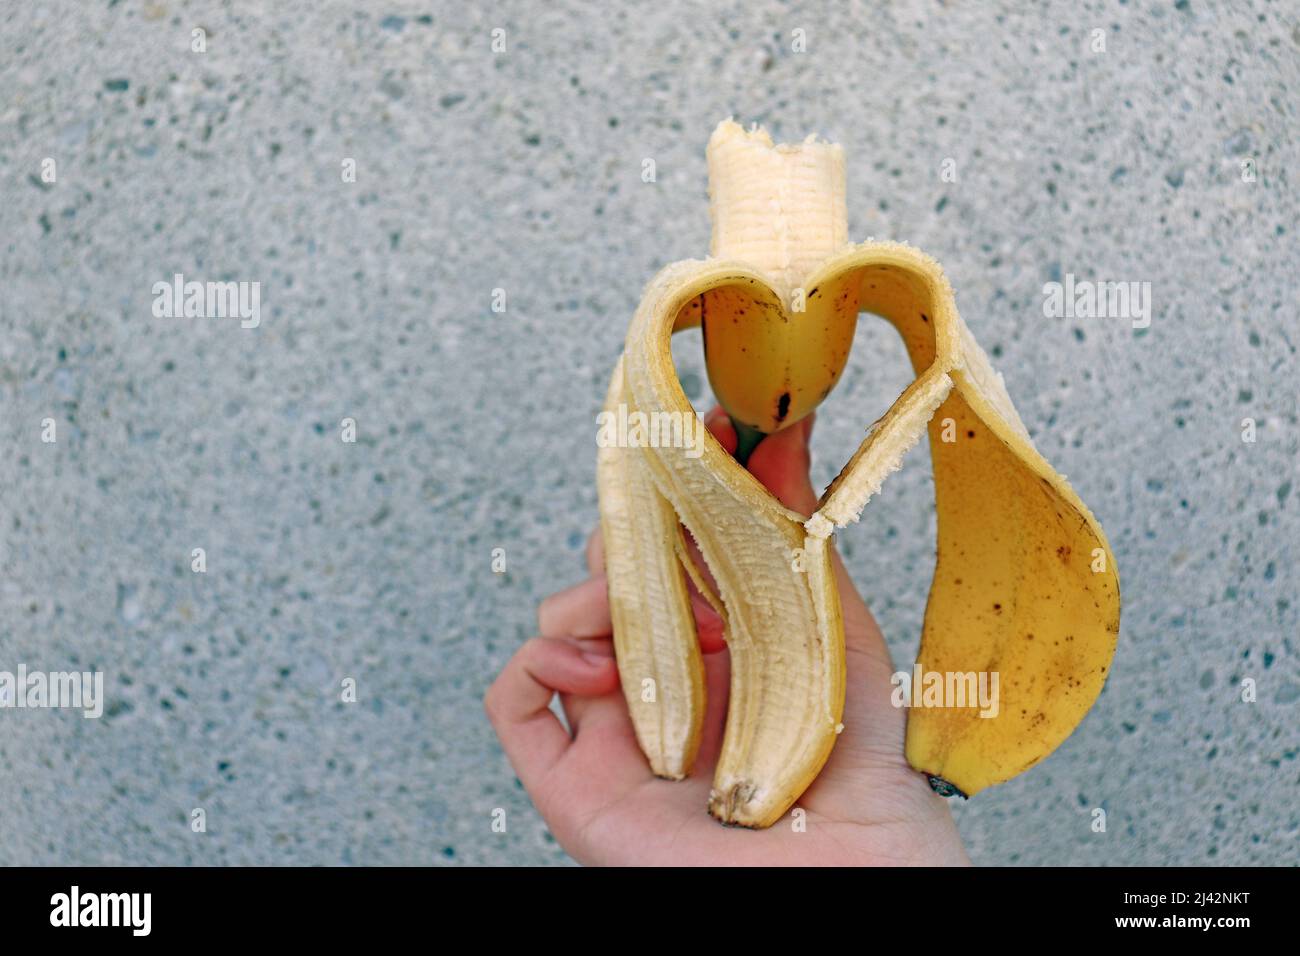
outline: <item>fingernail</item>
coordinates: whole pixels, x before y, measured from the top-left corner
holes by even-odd
[[[600,667],[614,659],[607,655],[589,651],[581,651],[581,656],[591,665]]]

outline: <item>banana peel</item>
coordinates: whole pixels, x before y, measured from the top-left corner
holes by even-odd
[[[698,749],[705,705],[703,671],[687,583],[691,579],[723,617],[732,673],[726,728],[707,809],[722,823],[769,827],[789,809],[821,770],[842,727],[845,681],[843,621],[831,563],[834,531],[858,520],[866,505],[924,435],[929,435],[938,521],[937,557],[917,660],[926,672],[999,674],[998,716],[982,718],[974,707],[912,707],[907,723],[906,758],[940,793],[970,795],[1015,776],[1046,757],[1074,730],[1101,691],[1116,647],[1120,602],[1118,572],[1103,530],[1066,480],[1037,452],[998,375],[958,314],[951,286],[934,259],[895,241],[848,244],[824,216],[806,219],[807,204],[836,207],[835,156],[801,157],[799,150],[839,150],[820,143],[775,147],[762,131],[745,132],[729,120],[714,133],[750,153],[728,176],[750,175],[765,201],[753,204],[754,188],[736,198],[736,208],[785,218],[766,234],[749,223],[750,256],[743,244],[721,242],[716,197],[728,192],[715,184],[715,256],[669,264],[644,289],[606,398],[605,411],[695,418],[671,362],[670,335],[708,316],[709,302],[797,326],[803,313],[789,308],[799,292],[810,302],[832,289],[841,321],[846,310],[872,312],[894,325],[906,345],[916,378],[872,428],[808,518],[785,508],[707,433],[697,455],[670,444],[631,443],[599,449],[597,477],[616,656],[637,739],[655,774],[674,779],[689,774]],[[757,156],[783,151],[789,167],[830,169],[828,190],[788,190]],[[686,549],[683,526],[697,542],[717,589],[704,580]]]

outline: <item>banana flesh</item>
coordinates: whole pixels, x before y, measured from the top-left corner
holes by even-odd
[[[806,417],[834,388],[847,361],[859,313],[858,285],[848,277],[811,288],[801,285],[814,268],[847,245],[844,156],[840,146],[808,140],[796,147],[774,146],[765,131],[745,132],[736,122],[725,122],[714,131],[707,149],[710,183],[710,206],[714,227],[710,256],[721,260],[734,259],[747,262],[766,278],[762,289],[722,286],[698,295],[687,310],[690,322],[700,322],[711,386],[739,429],[769,435]]]
[[[726,727],[708,808],[722,823],[769,827],[787,811],[821,770],[842,727],[845,680],[843,622],[831,567],[832,531],[855,520],[908,450],[929,433],[938,515],[938,554],[917,661],[929,672],[998,672],[1001,703],[997,717],[980,717],[976,709],[913,708],[908,717],[907,758],[941,792],[973,793],[1017,774],[1051,753],[1082,719],[1102,688],[1118,635],[1120,583],[1102,528],[1067,483],[1035,450],[1002,382],[957,312],[951,288],[936,262],[908,245],[886,242],[846,244],[842,155],[838,147],[812,141],[778,148],[762,131],[746,132],[728,120],[709,142],[714,257],[673,263],[645,288],[607,395],[606,410],[694,416],[672,366],[671,333],[701,321],[707,329],[711,380],[742,408],[751,403],[755,427],[785,427],[809,412],[838,379],[860,309],[893,323],[906,345],[916,378],[873,428],[807,519],[785,508],[707,434],[698,458],[676,447],[609,447],[599,451],[598,483],[616,653],[637,738],[655,774],[677,778],[689,773],[698,748],[704,705],[703,673],[686,582],[691,576],[723,614],[732,672]],[[692,566],[678,522],[693,535],[716,584],[713,594]],[[792,311],[800,291],[835,305],[818,313]],[[791,395],[784,417],[778,414],[781,389]]]

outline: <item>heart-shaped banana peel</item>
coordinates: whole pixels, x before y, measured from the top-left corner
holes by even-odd
[[[1104,532],[1066,481],[1036,451],[997,374],[957,312],[950,285],[936,261],[903,243],[847,243],[842,150],[818,141],[775,147],[766,133],[725,121],[713,134],[709,150],[713,256],[668,265],[646,287],[607,393],[605,412],[638,423],[619,441],[600,441],[598,486],[617,662],[637,739],[655,775],[677,779],[689,774],[699,746],[705,705],[704,674],[687,584],[688,576],[723,617],[732,670],[726,728],[708,808],[723,823],[767,828],[789,810],[822,768],[842,727],[845,686],[844,633],[831,556],[833,530],[858,519],[867,503],[929,427],[938,523],[937,557],[915,671],[925,679],[911,689],[906,756],[939,793],[969,795],[1023,772],[1050,754],[1080,722],[1102,689],[1117,642],[1120,601],[1117,569]],[[807,519],[783,506],[708,434],[691,432],[699,420],[677,379],[670,349],[671,332],[702,321],[714,390],[733,415],[769,431],[803,417],[829,392],[843,367],[860,310],[883,317],[898,328],[917,376],[868,434]],[[712,589],[690,557],[682,525],[694,538],[717,586]],[[997,696],[992,708],[975,697],[981,674]],[[746,342],[758,342],[755,374],[745,377]]]

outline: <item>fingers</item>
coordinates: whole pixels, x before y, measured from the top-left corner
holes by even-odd
[[[734,455],[738,441],[736,432],[727,413],[719,406],[713,409],[705,416],[704,421],[706,427],[729,455]]]
[[[582,639],[609,636],[612,631],[606,578],[603,574],[588,579],[567,589],[551,595],[542,601],[538,610],[538,626],[542,637],[556,638],[569,637]]]
[[[787,507],[805,516],[810,516],[816,508],[818,497],[811,484],[809,473],[811,459],[808,444],[813,422],[813,415],[798,423],[766,437],[757,445],[748,462],[748,470]]]
[[[547,638],[534,638],[523,645],[510,660],[486,693],[484,699],[485,710],[519,779],[531,793],[572,744],[569,735],[550,707],[552,696],[557,692],[592,697],[611,693],[618,685],[618,674],[611,656],[584,652],[576,642]]]
[[[586,558],[589,574],[594,577],[605,574],[605,557],[602,530],[598,525],[589,537],[586,547]]]
[[[755,449],[748,461],[747,469],[787,507],[809,517],[816,508],[818,497],[812,487],[809,474],[811,460],[808,445],[815,422],[815,415],[811,414],[798,423],[764,438]],[[737,444],[736,432],[727,413],[720,407],[716,407],[706,415],[704,421],[709,430],[729,454],[734,454]]]
[[[726,648],[723,621],[711,605],[698,593],[698,592],[692,591],[691,600],[701,652],[706,655],[716,654]]]
[[[587,697],[562,692],[559,697],[571,736],[576,740],[581,732],[604,722],[610,721],[626,723],[629,718],[621,694],[607,694],[601,697]],[[604,638],[578,640],[577,646],[589,658],[607,658],[614,661],[614,650],[612,640]]]
[[[608,599],[608,580],[600,574],[546,598],[538,608],[538,623],[540,635],[549,638],[573,638],[583,640],[609,637],[612,633],[612,622]],[[723,623],[716,611],[691,587],[691,603],[702,652],[706,654],[715,653],[724,648]]]

